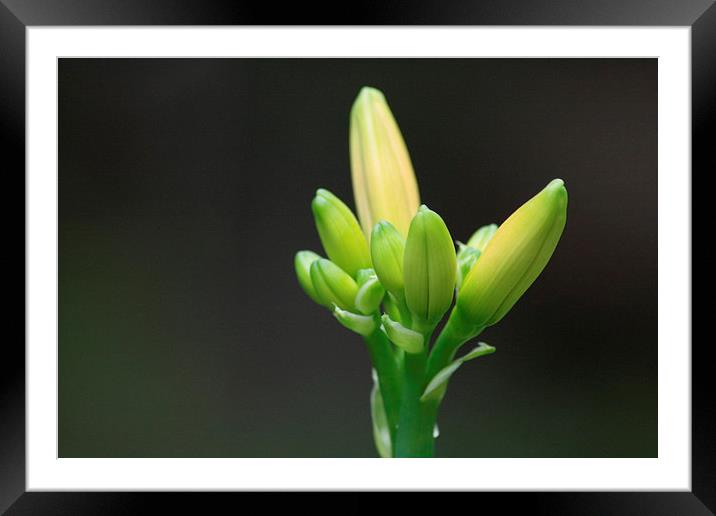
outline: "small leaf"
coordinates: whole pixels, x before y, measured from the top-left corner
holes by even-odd
[[[496,351],[496,348],[487,344],[483,342],[480,342],[477,347],[465,355],[459,360],[463,363],[485,355],[493,353]]]
[[[493,353],[495,348],[481,341],[478,346],[462,357],[457,359],[437,373],[428,384],[420,399],[421,401],[425,401],[438,398],[443,394],[449,379],[461,365],[465,362],[481,356]]]
[[[383,329],[390,340],[398,347],[409,353],[418,353],[423,350],[425,340],[423,335],[411,329],[405,327],[401,324],[392,320],[389,315],[385,314],[382,317]]]
[[[362,336],[366,337],[372,334],[377,327],[377,323],[374,317],[357,314],[340,309],[337,305],[333,305],[333,315],[343,326]]]
[[[390,432],[386,415],[384,405],[375,370],[372,370],[373,384],[370,396],[373,435],[376,448],[381,458],[392,458],[392,446]]]
[[[438,398],[441,393],[440,388],[443,387],[455,371],[463,364],[458,360],[453,362],[438,372],[429,383],[426,388],[419,401],[426,401],[432,399]]]

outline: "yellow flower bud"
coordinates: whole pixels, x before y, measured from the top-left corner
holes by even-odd
[[[566,222],[567,192],[561,179],[555,179],[540,192],[517,210],[499,227],[481,255],[464,280],[458,295],[457,305],[463,317],[476,327],[492,326],[503,317],[530,286],[545,267],[559,240]]]
[[[350,118],[350,156],[353,188],[358,215],[366,237],[370,239],[373,227],[379,220],[386,220],[393,224],[402,235],[406,236],[411,221],[417,210],[420,202],[418,188],[412,165],[403,137],[382,93],[375,88],[363,87],[353,105]]]
[[[421,330],[433,328],[450,306],[456,282],[456,256],[454,243],[441,216],[422,205],[411,223],[406,243],[404,257],[405,299],[409,308]]]
[[[328,258],[355,279],[358,270],[371,267],[367,242],[353,213],[340,199],[326,189],[318,189],[311,205],[319,236]]]
[[[320,258],[312,263],[310,269],[310,276],[316,293],[322,304],[329,307],[335,305],[344,310],[355,312],[356,310],[354,302],[358,289],[356,282],[350,276],[334,263],[329,260]]]

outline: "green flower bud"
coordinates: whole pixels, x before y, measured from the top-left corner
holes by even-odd
[[[311,205],[319,236],[326,253],[331,260],[351,276],[355,277],[358,270],[371,266],[367,242],[355,217],[349,208],[337,197],[325,189],[318,189]]]
[[[372,314],[377,311],[385,295],[385,290],[379,281],[373,269],[361,269],[357,275],[357,282],[359,289],[355,299],[355,306],[360,312],[366,315]]]
[[[300,285],[306,294],[315,302],[319,304],[323,304],[315,290],[310,275],[310,267],[313,262],[321,258],[319,255],[311,251],[305,250],[295,254],[294,265],[297,277]]]
[[[424,344],[424,336],[420,333],[410,329],[406,328],[399,323],[394,321],[385,313],[382,317],[383,329],[390,340],[397,346],[409,353],[418,353],[422,351]]]
[[[463,281],[482,253],[477,249],[458,243],[459,247],[459,250],[457,254],[457,272],[456,287],[459,292]]]
[[[500,320],[531,285],[547,264],[561,236],[566,220],[567,192],[561,179],[556,179],[511,215],[497,230],[477,262],[467,275],[459,292],[457,304],[463,317],[477,327],[493,325]]]
[[[320,258],[312,263],[310,269],[310,276],[316,293],[322,304],[329,307],[335,305],[345,310],[355,311],[355,306],[354,301],[359,288],[356,283],[350,276],[334,263],[326,259]]]
[[[393,225],[386,221],[381,221],[374,226],[372,233],[370,246],[372,262],[376,273],[381,282],[387,290],[397,297],[402,297],[404,288],[403,269],[405,242],[404,238]]]
[[[369,336],[374,332],[377,327],[376,317],[361,315],[340,309],[339,307],[334,305],[334,309],[333,314],[340,323],[345,327],[365,337]]]
[[[432,329],[451,305],[456,281],[456,256],[454,243],[441,216],[422,205],[411,223],[406,243],[404,258],[405,298],[408,307],[421,330]]]
[[[491,224],[483,226],[476,230],[467,242],[467,246],[480,251],[483,252],[495,233],[498,227],[496,224]]]
[[[386,220],[392,223],[402,235],[406,235],[411,221],[417,210],[420,203],[417,183],[409,155],[399,128],[390,110],[383,94],[375,88],[363,87],[353,105],[350,116],[350,130],[349,139],[352,182],[357,212],[367,239],[371,237],[372,228],[379,220]]]

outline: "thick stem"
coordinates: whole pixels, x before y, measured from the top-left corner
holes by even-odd
[[[405,354],[403,365],[403,381],[401,391],[400,415],[397,434],[394,444],[394,457],[434,457],[434,430],[442,397],[421,402],[420,399],[428,382],[439,371],[450,364],[459,348],[468,340],[478,335],[484,328],[472,326],[464,320],[457,309],[454,308],[447,323],[428,356],[429,333],[425,335],[426,346],[422,352],[417,354]]]
[[[379,386],[382,397],[387,418],[391,433],[392,440],[394,444],[399,421],[400,399],[400,373],[396,357],[386,336],[377,328],[371,335],[365,338],[371,361],[377,373]]]
[[[425,386],[425,376],[427,357],[427,350],[417,354],[405,354],[401,409],[398,430],[394,450],[395,457],[432,457],[434,453],[434,439],[433,434],[436,412],[431,405],[421,402],[420,397]]]

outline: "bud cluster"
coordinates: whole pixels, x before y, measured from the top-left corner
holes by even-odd
[[[357,220],[350,209],[336,196],[324,189],[319,189],[311,205],[319,236],[328,260],[309,250],[299,251],[295,257],[296,275],[301,286],[311,299],[331,310],[344,325],[364,335],[369,327],[368,320],[373,321],[374,329],[381,325],[384,332],[396,345],[408,352],[420,352],[423,346],[415,344],[434,328],[452,304],[458,270],[455,247],[451,236],[442,218],[423,204],[412,219],[406,239],[389,221],[381,220],[372,228],[370,248]],[[391,320],[391,309],[383,307],[384,301],[396,307]],[[388,313],[380,318],[382,308]]]
[[[312,204],[315,223],[328,260],[311,251],[299,251],[295,257],[295,269],[300,286],[312,300],[330,309],[344,325],[365,336],[367,328],[382,329],[396,346],[408,352],[422,351],[412,333],[423,337],[431,332],[450,308],[456,291],[461,323],[475,329],[492,325],[502,319],[545,267],[557,244],[566,220],[566,191],[561,180],[557,179],[520,208],[499,227],[493,224],[479,228],[466,244],[458,243],[458,252],[444,220],[423,204],[412,219],[406,238],[388,221],[382,219],[372,229],[369,245],[353,212],[336,196],[324,189],[318,190]],[[350,324],[351,316],[361,323]]]
[[[396,374],[404,374],[406,379],[400,393],[420,401],[441,399],[449,376],[465,358],[451,363],[460,345],[503,318],[536,279],[548,262],[560,238],[566,221],[567,193],[562,180],[556,179],[518,209],[499,226],[492,224],[481,227],[464,243],[454,241],[442,217],[420,203],[417,184],[404,140],[382,94],[373,88],[363,88],[351,111],[350,146],[353,187],[359,217],[339,198],[324,188],[317,191],[311,205],[316,228],[326,257],[307,250],[297,252],[294,262],[298,282],[306,294],[315,302],[327,308],[342,325],[373,343],[371,356],[380,381],[377,402],[386,413],[392,440],[399,429],[394,411],[399,401],[403,411],[416,409],[388,389]],[[451,315],[431,349],[431,335],[449,310]],[[389,368],[375,342],[387,342]],[[398,438],[399,449],[411,448]],[[420,395],[429,384],[430,396]],[[417,433],[406,439],[421,440]],[[374,362],[382,357],[382,365]]]

